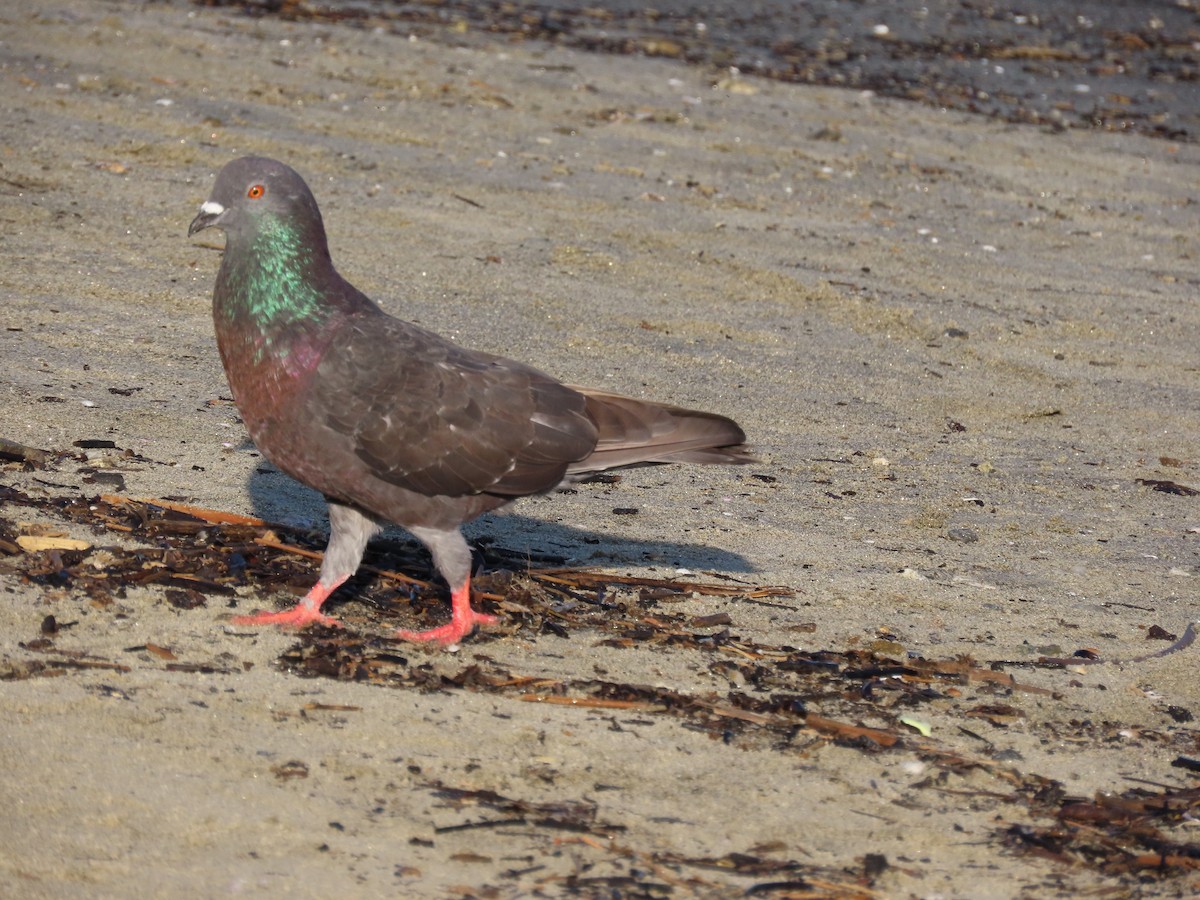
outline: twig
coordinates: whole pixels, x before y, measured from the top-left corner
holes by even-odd
[[[629,710],[644,711],[661,711],[661,704],[652,704],[641,701],[633,701],[586,697],[570,697],[558,695],[534,694],[524,694],[519,698],[523,701],[588,708]]]
[[[43,468],[53,455],[51,452],[27,446],[11,440],[0,438],[0,457],[7,458],[28,463],[39,468]]]
[[[529,575],[536,580],[572,586],[615,584],[673,589],[680,592],[693,592],[707,595],[724,596],[748,595],[757,597],[770,596],[790,596],[794,594],[794,590],[785,586],[756,586],[734,587],[707,583],[679,581],[647,577],[615,575],[574,568],[559,568],[543,570],[530,570]]]
[[[1044,665],[1075,666],[1080,665],[1119,664],[1130,664],[1139,663],[1162,657],[1190,647],[1194,643],[1196,636],[1196,622],[1189,622],[1181,637],[1168,647],[1162,650],[1130,658],[1099,658],[1077,657],[1062,658],[1048,657],[1040,657],[1038,663]]]
[[[214,524],[232,524],[258,527],[268,525],[264,520],[235,513],[205,508],[179,502],[160,499],[123,497],[124,496],[104,494],[100,496],[101,501],[114,505],[126,505],[130,503],[137,503],[154,506],[180,513]]]

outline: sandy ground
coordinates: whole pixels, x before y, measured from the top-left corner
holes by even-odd
[[[222,163],[247,152],[279,157],[305,174],[323,207],[338,268],[389,310],[477,347],[523,359],[569,380],[735,415],[762,459],[753,469],[658,468],[573,494],[532,499],[470,528],[513,549],[547,550],[623,573],[715,572],[797,591],[778,607],[693,597],[694,613],[729,612],[735,632],[761,644],[836,650],[884,639],[919,657],[1018,661],[1090,648],[1112,658],[1161,649],[1149,627],[1179,632],[1199,615],[1198,498],[1152,490],[1138,478],[1200,486],[1200,380],[1196,360],[1200,147],[1127,136],[1014,127],[858,94],[742,79],[659,60],[603,57],[476,38],[468,49],[360,29],[259,20],[189,6],[49,1],[33,11],[0,6],[0,348],[0,437],[58,451],[82,439],[108,439],[146,460],[118,465],[130,497],[167,497],[288,522],[320,521],[320,499],[262,468],[227,399],[208,314],[217,246],[184,233]],[[131,667],[0,682],[0,892],[9,897],[222,896],[559,896],[571,874],[597,877],[581,896],[637,896],[641,877],[680,897],[738,895],[756,880],[661,860],[753,852],[852,875],[872,853],[891,863],[868,887],[879,896],[1044,896],[1093,890],[1187,896],[1196,886],[1184,876],[1138,883],[1008,852],[995,832],[1027,815],[991,770],[944,774],[936,790],[920,789],[926,762],[905,748],[882,754],[814,739],[797,749],[715,740],[670,718],[541,705],[474,691],[424,692],[295,677],[271,665],[295,636],[229,627],[223,604],[181,612],[144,587],[103,608],[72,591],[0,575],[0,663],[16,672],[46,615],[75,622],[53,644]],[[1200,711],[1194,649],[1134,665],[1011,671],[1054,693],[1011,696],[1020,717],[971,725],[1014,770],[1055,780],[1080,797],[1128,788],[1133,777],[1179,787],[1191,784],[1171,760],[1197,749],[1197,729],[1167,709]],[[729,690],[697,650],[608,646],[582,633],[475,640],[453,654],[413,649],[409,655],[452,669],[480,654],[526,676],[607,677],[701,694]],[[582,841],[532,826],[436,831],[487,816],[434,794],[433,782],[535,802],[591,799],[616,836]],[[33,495],[98,494],[69,457],[40,472],[6,464],[0,479]],[[980,754],[980,742],[934,711],[922,712],[942,746]],[[147,643],[221,672],[169,672]],[[1066,736],[1079,722],[1111,727],[1106,740]],[[285,601],[239,588],[241,609]]]

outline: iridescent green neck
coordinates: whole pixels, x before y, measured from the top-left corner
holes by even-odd
[[[248,251],[243,257],[244,265],[229,273],[237,302],[223,312],[230,319],[247,318],[264,331],[270,331],[293,324],[322,319],[325,311],[321,298],[321,285],[317,276],[321,270],[317,257],[325,252],[324,242],[312,240],[293,224],[276,217],[264,217],[260,222]]]
[[[219,345],[231,384],[243,377],[249,377],[262,366],[279,366],[281,371],[300,378],[316,366],[340,315],[345,286],[330,263],[323,230],[318,222],[305,228],[286,218],[262,216],[251,234],[230,234],[215,293],[214,317]]]

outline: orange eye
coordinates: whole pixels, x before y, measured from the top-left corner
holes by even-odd
[[[261,184],[255,184],[248,189],[247,193],[247,197],[254,200],[261,198],[265,193],[265,187]]]

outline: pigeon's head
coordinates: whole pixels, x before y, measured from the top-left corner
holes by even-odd
[[[301,226],[323,232],[319,210],[310,190],[301,177],[290,167],[275,160],[259,157],[244,157],[226,164],[218,175],[209,198],[201,205],[199,214],[191,221],[188,231],[189,237],[208,227],[221,227],[230,238],[257,234],[263,222],[269,218],[282,218]]]

